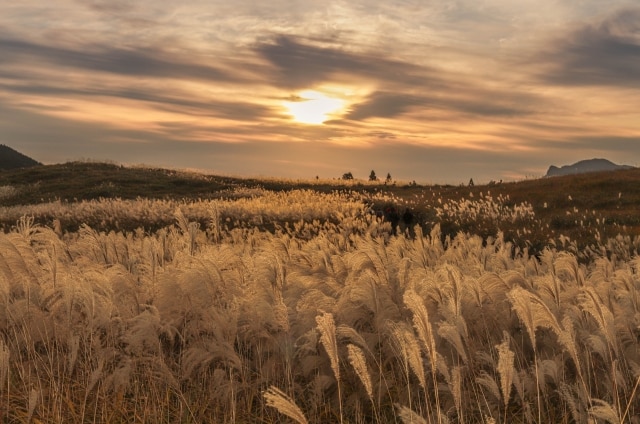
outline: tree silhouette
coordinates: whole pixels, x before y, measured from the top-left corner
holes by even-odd
[[[348,173],[344,173],[342,177],[343,180],[353,180],[354,178],[352,173],[350,172],[346,172]]]
[[[372,170],[369,177],[369,181],[377,181],[378,179],[374,170]]]
[[[385,184],[390,183],[391,183],[392,179],[392,177],[390,173],[388,173],[386,177]]]

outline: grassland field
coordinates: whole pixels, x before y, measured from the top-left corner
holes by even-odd
[[[358,181],[249,179],[100,163],[79,162],[0,172],[0,388],[0,422],[49,422],[320,423],[640,423],[640,173],[638,169],[473,186],[428,185]]]

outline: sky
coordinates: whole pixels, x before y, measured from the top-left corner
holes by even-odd
[[[88,160],[203,170],[227,175],[299,178],[338,178],[347,172],[365,180],[373,169],[379,176],[424,183],[456,183],[519,180],[543,176],[550,165],[564,165],[591,158],[605,158],[620,164],[640,166],[640,0],[355,0],[351,1],[157,0],[23,0],[0,2],[0,142],[45,163]]]

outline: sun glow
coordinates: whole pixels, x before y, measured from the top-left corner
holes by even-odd
[[[321,124],[329,119],[333,115],[337,114],[344,109],[345,102],[341,99],[328,96],[320,92],[312,90],[308,90],[298,94],[293,100],[283,102],[283,104],[295,121],[306,124]]]

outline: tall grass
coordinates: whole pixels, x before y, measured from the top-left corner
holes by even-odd
[[[65,234],[23,218],[9,234],[0,234],[0,418],[9,422],[278,422],[285,416],[297,422],[485,422],[508,423],[608,421],[633,422],[640,413],[637,393],[640,374],[640,266],[635,255],[599,255],[595,261],[577,261],[575,254],[550,246],[537,258],[517,249],[498,234],[489,238],[464,233],[445,238],[436,225],[428,235],[420,229],[392,236],[390,226],[350,204],[323,213],[327,201],[338,203],[340,199],[297,193],[300,202],[281,201],[278,214],[297,218],[296,224],[265,231],[249,223],[275,214],[263,200],[244,198],[250,204],[184,205],[168,210],[169,223],[154,231],[100,231],[86,225]],[[234,207],[246,225],[224,226],[226,212]],[[634,250],[635,240],[616,240],[617,251]],[[211,220],[202,224],[190,210],[203,207]],[[318,219],[307,219],[315,209]]]

